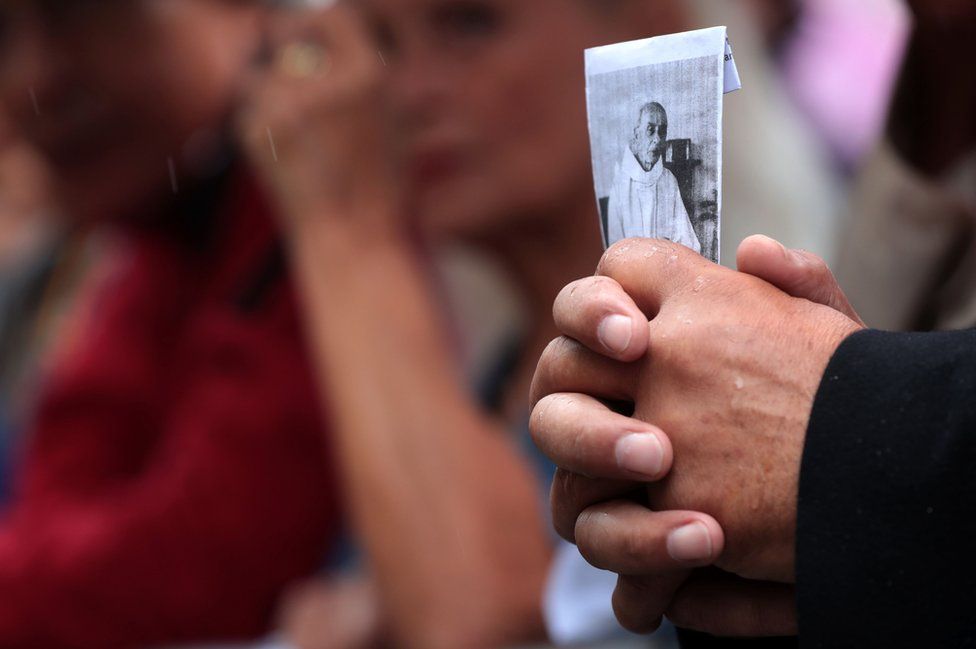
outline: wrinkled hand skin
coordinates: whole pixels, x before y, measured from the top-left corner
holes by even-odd
[[[708,513],[718,521],[726,534],[725,548],[715,564],[721,569],[749,579],[790,583],[795,580],[795,532],[799,466],[812,403],[829,359],[842,341],[863,326],[834,309],[787,295],[760,279],[716,266],[683,247],[662,240],[632,240],[621,241],[607,252],[596,273],[617,281],[649,319],[648,353],[635,363],[597,366],[578,360],[578,343],[564,339],[553,344],[540,363],[534,399],[558,390],[559,377],[592,370],[589,384],[614,388],[594,397],[618,400],[624,397],[634,402],[634,417],[659,427],[670,437],[674,452],[673,469],[665,479],[647,487],[651,510],[687,510]],[[619,374],[628,376],[629,386],[621,388]]]

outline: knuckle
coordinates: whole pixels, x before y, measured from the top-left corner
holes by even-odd
[[[827,270],[828,267],[824,259],[815,253],[804,250],[801,250],[797,252],[803,259],[808,268],[820,271]]]
[[[697,621],[693,616],[689,616],[688,612],[688,608],[682,601],[675,600],[668,608],[665,614],[668,619],[677,627],[692,630],[697,630],[701,627],[697,626]]]
[[[557,306],[567,301],[571,297],[584,285],[585,279],[580,279],[571,282],[563,287],[557,295],[555,302]]]
[[[620,285],[610,278],[605,276],[594,276],[574,281],[563,289],[558,296],[554,305],[554,315],[566,322],[576,322],[598,316],[602,317],[608,310],[608,303],[615,302],[621,292]]]
[[[611,314],[621,312],[627,312],[630,299],[617,281],[609,277],[601,276],[592,278],[589,291],[582,301],[581,308],[589,311],[594,319],[600,319]]]
[[[559,359],[564,353],[567,343],[566,337],[557,337],[550,341],[544,350],[539,365],[541,369],[544,363],[547,367]]]
[[[561,537],[570,542],[575,542],[575,528],[579,513],[578,498],[575,494],[577,490],[575,476],[571,473],[561,469],[556,470],[550,492],[550,506],[555,530]]]
[[[832,279],[833,275],[826,261],[819,256],[811,254],[810,256],[811,262],[811,266],[815,272],[823,277]]]
[[[617,547],[622,560],[628,565],[633,566],[639,566],[647,563],[649,555],[649,546],[644,536],[637,527],[628,527],[627,531],[620,535]]]
[[[553,315],[558,320],[561,315],[575,312],[575,305],[577,294],[582,291],[586,290],[589,278],[584,278],[572,282],[568,284],[560,291],[555,300],[553,306]]]
[[[582,482],[584,478],[570,471],[559,469],[557,471],[559,483],[561,502],[567,510],[572,512],[574,524],[584,506],[584,488]]]
[[[550,393],[549,388],[552,382],[552,377],[555,372],[555,368],[563,354],[561,351],[565,343],[561,338],[556,338],[549,343],[544,350],[538,362],[531,389],[534,404]]]
[[[612,605],[615,616],[622,627],[633,633],[646,634],[657,630],[661,623],[662,612],[653,610],[649,603],[649,598],[641,579],[632,579],[625,577],[620,577],[612,598]]]
[[[567,369],[567,364],[570,364],[580,351],[581,347],[580,343],[566,336],[562,336],[550,342],[545,351],[544,356],[547,361],[547,377],[553,378],[563,376]]]
[[[577,337],[581,334],[585,336],[595,335],[596,329],[605,316],[628,311],[629,300],[618,282],[607,276],[595,276],[574,281],[561,290],[553,306],[553,314],[557,325],[566,333]]]
[[[801,258],[801,267],[809,281],[822,285],[833,281],[833,274],[825,260],[819,256],[813,253],[805,251],[798,251],[796,254]]]
[[[599,568],[605,567],[604,559],[606,555],[609,532],[605,523],[605,514],[589,511],[582,511],[577,518],[574,533],[577,545],[582,556],[592,565]]]
[[[598,275],[581,281],[585,282],[584,286],[587,288],[591,298],[600,299],[605,299],[609,297],[617,297],[621,291],[620,284],[610,277],[603,275]]]
[[[708,605],[697,598],[684,595],[679,592],[666,609],[665,615],[675,626],[697,631],[703,631],[709,627],[707,623],[709,615]]]
[[[644,249],[648,245],[649,240],[637,238],[627,238],[619,241],[610,246],[603,255],[598,265],[597,271],[597,275],[613,277],[617,272],[631,263],[637,256],[638,252]]]
[[[529,430],[533,440],[544,452],[551,447],[553,439],[559,437],[567,431],[564,419],[561,415],[562,410],[568,399],[567,395],[557,394],[548,394],[541,397],[535,405],[530,415]]]
[[[546,429],[546,425],[548,421],[549,411],[550,407],[553,403],[554,395],[544,395],[535,404],[531,412],[529,422],[529,429],[534,439],[542,435]]]

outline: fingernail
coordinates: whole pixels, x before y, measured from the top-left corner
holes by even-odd
[[[711,560],[713,549],[711,537],[707,528],[703,523],[696,521],[672,531],[667,538],[667,549],[670,556],[676,561],[689,563],[706,561]]]
[[[662,471],[664,460],[664,447],[656,435],[649,433],[638,433],[625,436],[617,441],[615,449],[616,460],[620,468],[651,480],[657,479]]]
[[[632,322],[629,317],[621,315],[611,315],[604,319],[598,327],[597,335],[600,342],[605,348],[614,353],[622,353],[626,351],[632,339]]]

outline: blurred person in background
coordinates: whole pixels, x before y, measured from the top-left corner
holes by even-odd
[[[537,357],[554,333],[549,305],[565,281],[589,274],[601,251],[586,128],[582,52],[587,47],[702,26],[710,20],[709,3],[573,0],[478,0],[356,0],[335,11],[297,16],[280,30],[273,67],[256,82],[242,120],[243,137],[284,215],[291,259],[301,287],[323,392],[329,394],[344,497],[370,572],[357,588],[308,587],[289,600],[284,615],[287,636],[300,647],[369,646],[385,637],[398,647],[497,647],[544,638],[540,607],[551,554],[531,465],[520,449],[528,420],[527,388]],[[793,120],[775,113],[784,103],[770,78],[755,81],[758,98],[740,103],[741,122],[760,125],[737,133],[729,154],[736,176],[751,183],[730,194],[731,234],[762,227],[747,215],[765,197],[772,197],[759,212],[793,246],[808,242],[832,197],[825,167]],[[478,248],[503,268],[529,310],[515,353],[498,382],[498,408],[488,408],[465,386],[443,300],[426,251],[460,243]],[[599,639],[613,613],[603,606],[591,623],[553,632],[558,640]],[[327,613],[341,602],[362,613],[351,617],[357,627],[339,637]],[[759,77],[763,50],[743,34],[741,66]],[[772,189],[755,180],[760,169],[790,169]],[[601,593],[613,589],[589,569]],[[752,18],[736,14],[747,30]]]
[[[69,338],[60,340],[30,425],[12,507],[0,523],[0,647],[124,648],[218,638],[252,637],[265,632],[283,586],[317,567],[337,524],[319,404],[305,356],[294,298],[284,275],[275,271],[280,258],[271,214],[233,151],[227,131],[241,81],[264,44],[265,10],[255,4],[225,0],[101,0],[81,3],[46,0],[4,0],[0,5],[0,96],[13,133],[38,151],[49,168],[54,195],[71,222],[95,227],[112,239],[100,255],[97,277]]]
[[[885,117],[911,25],[911,17],[902,0],[804,0],[784,2],[780,0],[754,0],[769,18],[778,47],[777,55],[781,75],[791,98],[823,143],[839,173],[846,178],[857,173],[864,159],[873,149],[883,131]]]
[[[10,455],[18,437],[17,433],[24,408],[20,387],[30,353],[25,353],[25,338],[29,338],[35,322],[36,309],[29,308],[43,300],[38,297],[44,292],[51,264],[46,253],[51,241],[55,238],[51,225],[49,199],[45,191],[44,167],[30,147],[14,136],[5,120],[0,117],[0,505],[6,500],[10,475]]]
[[[43,242],[51,238],[50,231],[54,229],[52,221],[55,208],[52,204],[46,167],[33,148],[24,142],[12,129],[8,119],[0,113],[0,274],[6,279],[16,274],[18,268],[29,264],[28,260],[35,251],[43,247]]]
[[[9,123],[0,117],[0,273],[0,450],[0,506],[7,501],[9,487],[24,440],[23,431],[29,419],[37,393],[37,385],[54,342],[70,334],[72,322],[68,315],[76,304],[97,251],[97,245],[86,226],[70,227],[59,218],[60,210],[53,202],[47,168],[34,149],[11,131]]]
[[[866,322],[876,327],[894,330],[964,329],[976,326],[976,119],[976,73],[973,66],[964,64],[976,35],[976,6],[963,0],[943,0],[939,2],[912,2],[917,21],[883,141],[869,158],[859,178],[851,205],[851,217],[837,269],[837,278]]]
[[[776,53],[787,42],[795,30],[803,11],[803,0],[745,0],[755,14],[757,27],[764,37],[767,46]]]

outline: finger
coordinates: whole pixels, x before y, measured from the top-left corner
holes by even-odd
[[[635,502],[621,500],[597,504],[583,511],[577,521],[575,529],[576,544],[584,558],[595,567],[625,575],[662,575],[710,565],[721,555],[724,545],[724,534],[722,528],[714,518],[702,513],[682,511],[654,512]]]
[[[588,349],[580,343],[567,337],[560,337],[551,342],[544,352],[537,367],[530,391],[530,398],[533,406],[546,395],[558,393],[582,393],[614,401],[633,401],[633,392],[636,386],[639,369],[636,365],[620,363]]]
[[[630,362],[638,359],[646,352],[648,335],[647,319],[633,301],[616,281],[610,278],[597,276],[583,279],[568,285],[557,297],[553,310],[556,326],[563,334],[582,343],[592,350],[624,362]]]
[[[272,21],[270,36],[272,48],[278,48],[296,41],[307,41],[324,46],[334,63],[339,65],[339,72],[350,62],[366,61],[380,63],[372,38],[363,19],[355,9],[343,4],[339,4],[325,8],[288,9],[277,12]]]
[[[647,423],[615,413],[595,398],[581,394],[554,394],[543,398],[536,405],[531,415],[529,426],[533,439],[538,448],[558,466],[568,471],[590,477],[647,482],[659,480],[670,470],[673,454],[670,442],[661,430]]]
[[[629,481],[609,480],[588,478],[562,469],[557,469],[553,479],[550,495],[550,502],[554,529],[560,536],[571,543],[575,543],[575,530],[577,521],[581,513],[592,505],[603,502],[628,498],[638,501],[646,498],[646,489],[643,483]]]
[[[651,576],[634,576],[622,575],[618,576],[617,584],[612,596],[612,604],[615,616],[622,627],[633,633],[648,634],[657,630],[676,592],[688,577],[689,571]]]
[[[329,19],[315,22],[315,26],[319,27],[321,37],[338,50],[361,61],[367,61],[376,65],[382,65],[378,52],[378,45],[375,41],[361,13],[348,4],[338,3],[333,7],[320,12]]]
[[[775,286],[791,296],[804,299],[833,308],[859,323],[864,324],[853,308],[824,260],[810,252],[786,249],[782,244],[768,237],[757,235],[745,239],[738,249],[737,266],[740,271],[757,277]]]
[[[236,122],[251,152],[273,159],[276,152],[274,144],[284,145],[290,131],[287,127],[304,108],[309,90],[292,79],[273,70],[253,70],[240,86],[241,98],[237,107]]]
[[[598,267],[597,275],[614,279],[649,320],[653,319],[670,297],[690,287],[704,273],[712,272],[720,268],[684,246],[666,240],[648,239],[626,239],[615,244],[606,251]]]
[[[250,148],[263,156],[277,153],[274,148],[282,149],[287,147],[292,133],[298,130],[292,127],[294,123],[303,119],[309,114],[308,106],[314,106],[333,91],[335,78],[322,78],[316,74],[309,77],[297,77],[284,70],[274,61],[272,64],[254,68],[246,72],[239,86],[240,96],[237,107],[236,121]]]
[[[797,634],[796,594],[794,585],[750,581],[717,570],[694,573],[677,591],[666,612],[667,617],[678,627],[725,637],[749,637],[792,636]]]

